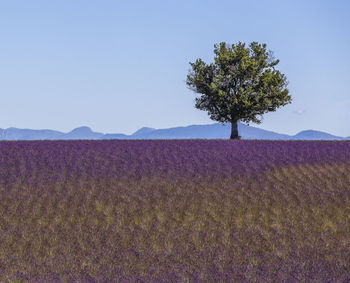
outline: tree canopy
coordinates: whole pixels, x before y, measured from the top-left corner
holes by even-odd
[[[287,88],[287,77],[275,68],[280,61],[274,58],[272,51],[268,51],[265,44],[260,44],[253,41],[247,48],[245,43],[239,42],[230,46],[224,42],[214,45],[214,51],[215,55],[213,63],[207,64],[201,59],[197,59],[194,63],[189,62],[192,68],[187,76],[186,84],[196,93],[201,94],[201,96],[195,99],[195,107],[201,110],[207,111],[211,119],[222,123],[226,122],[230,122],[232,126],[231,135],[230,139],[238,139],[238,121],[247,122],[261,123],[263,114],[272,111],[291,102],[291,97]]]

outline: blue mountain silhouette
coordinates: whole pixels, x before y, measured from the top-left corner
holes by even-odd
[[[85,126],[77,128],[68,133],[45,129],[45,130],[20,129],[16,128],[0,129],[0,140],[66,140],[81,139],[86,140],[109,139],[229,139],[231,127],[229,123],[222,124],[218,123],[204,125],[193,125],[180,127],[176,127],[164,129],[157,129],[146,127],[140,129],[131,135],[127,135],[118,133],[114,134],[105,134],[97,132],[93,132],[89,127]],[[238,125],[239,133],[243,139],[287,140],[350,140],[350,136],[346,138],[332,135],[325,132],[310,130],[302,131],[293,136],[291,135],[282,134],[239,123]]]

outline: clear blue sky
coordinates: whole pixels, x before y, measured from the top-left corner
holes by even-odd
[[[162,1],[53,0],[0,0],[0,128],[12,127],[38,129],[48,128],[67,132],[78,126],[90,126],[94,131],[129,134],[144,126],[157,128],[214,123],[205,112],[194,108],[195,94],[188,89],[185,83],[190,61],[201,58],[207,62],[213,61],[213,44],[224,41],[228,43],[259,41],[266,44],[280,61],[279,68],[287,76],[293,103],[265,116],[264,121],[259,127],[283,133],[293,134],[306,129],[320,130],[342,136],[350,136],[350,16],[350,1],[308,1],[302,0],[276,1],[202,1]]]

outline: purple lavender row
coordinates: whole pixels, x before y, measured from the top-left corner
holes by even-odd
[[[4,186],[17,183],[24,185],[35,184],[45,176],[46,182],[61,182],[74,179],[81,179],[130,178],[141,178],[158,176],[164,178],[194,178],[198,176],[217,177],[233,177],[239,174],[247,174],[256,173],[275,167],[302,164],[350,162],[350,142],[323,142],[273,141],[225,141],[217,140],[209,141],[187,140],[162,140],[158,141],[80,141],[0,142],[0,184]]]

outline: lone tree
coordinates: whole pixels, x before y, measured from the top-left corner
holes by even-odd
[[[287,81],[286,76],[274,68],[280,62],[274,58],[272,51],[266,51],[266,44],[259,44],[255,42],[250,43],[249,48],[243,43],[239,42],[230,46],[223,42],[214,45],[214,63],[207,64],[198,58],[195,63],[190,63],[192,68],[187,76],[186,84],[195,92],[202,95],[195,99],[195,107],[201,110],[206,110],[211,119],[222,123],[226,122],[230,122],[232,126],[230,139],[239,139],[238,130],[238,122],[242,121],[247,123],[252,122],[260,124],[262,119],[262,115],[270,111],[274,111],[281,106],[291,103],[291,97],[287,88]]]

